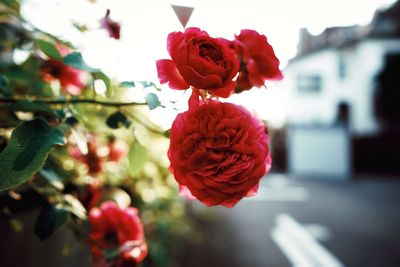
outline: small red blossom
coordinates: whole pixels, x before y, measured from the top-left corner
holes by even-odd
[[[128,152],[128,148],[127,144],[123,141],[119,140],[117,140],[114,138],[110,138],[107,146],[109,151],[108,158],[109,161],[116,162],[120,161],[127,153]]]
[[[106,201],[98,209],[97,207],[90,210],[89,217],[91,228],[89,235],[90,239],[93,241],[92,250],[95,262],[100,262],[103,258],[101,250],[108,249],[119,249],[119,266],[123,266],[126,263],[139,263],[147,256],[147,245],[145,241],[143,226],[138,215],[138,209],[132,207],[122,208],[112,201]]]
[[[234,92],[235,84],[232,80],[238,72],[239,66],[239,62],[235,53],[227,44],[225,40],[210,37],[208,33],[197,28],[192,27],[185,30],[185,32],[173,32],[168,35],[167,46],[171,59],[162,59],[157,61],[157,66],[158,76],[161,83],[169,83],[170,88],[183,90],[187,89],[191,86],[195,88],[207,90],[211,95],[222,97],[228,97]]]
[[[99,154],[98,145],[97,139],[95,137],[91,137],[87,144],[88,148],[87,154],[83,154],[78,147],[73,147],[69,152],[71,156],[71,157],[85,164],[88,168],[88,173],[94,175],[101,173],[104,169],[104,158]]]
[[[283,77],[281,72],[279,69],[279,61],[274,52],[273,48],[268,42],[266,36],[262,35],[255,31],[246,29],[241,31],[239,35],[235,36],[235,40],[233,41],[233,45],[239,56],[241,63],[239,74],[236,81],[237,83],[237,87],[235,91],[238,93],[244,90],[248,90],[254,87],[259,87],[263,86],[266,80],[278,80]]]
[[[58,60],[50,58],[50,59],[45,60],[40,70],[40,74],[42,79],[46,82],[50,82],[54,80],[58,80],[63,91],[69,94],[74,95],[81,95],[82,91],[85,86],[85,72],[81,70],[75,69],[69,66]]]
[[[110,37],[119,40],[120,38],[120,34],[121,26],[119,22],[114,21],[109,17],[110,15],[110,11],[111,10],[107,9],[106,14],[104,18],[100,20],[100,24],[101,28],[105,29],[108,33]]]
[[[170,134],[170,144],[168,155],[171,164],[170,169],[174,174],[176,181],[180,184],[181,194],[190,198],[190,194],[184,190],[188,189],[193,196],[209,206],[220,205],[232,207],[244,197],[254,195],[258,188],[260,179],[268,172],[271,166],[271,160],[268,143],[270,138],[265,131],[264,124],[243,107],[229,103],[224,103],[213,100],[197,101],[191,100],[189,110],[178,115],[173,123]]]

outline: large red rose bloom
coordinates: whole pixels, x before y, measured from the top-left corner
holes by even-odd
[[[213,96],[227,97],[233,93],[235,84],[232,80],[237,74],[239,67],[239,62],[235,53],[227,44],[225,40],[210,37],[206,32],[196,28],[189,28],[182,32],[173,32],[169,34],[167,48],[172,60],[167,59],[157,60],[157,66],[158,76],[161,83],[169,83],[169,86],[174,89],[187,89],[191,86],[195,88],[208,90]]]
[[[192,195],[209,206],[221,205],[232,207],[244,197],[252,195],[257,191],[260,178],[270,169],[271,163],[268,144],[269,140],[264,124],[243,107],[229,103],[224,103],[212,100],[207,100],[191,106],[188,111],[182,113],[177,116],[172,126],[170,136],[170,144],[168,155],[171,163],[170,168],[179,184],[189,189]]]

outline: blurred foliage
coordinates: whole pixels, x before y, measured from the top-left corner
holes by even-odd
[[[0,193],[2,199],[13,197],[13,202],[2,201],[2,215],[8,217],[14,230],[20,232],[23,226],[18,219],[19,210],[12,206],[4,207],[8,203],[23,202],[25,194],[34,191],[42,200],[30,203],[42,206],[35,227],[35,232],[41,240],[45,240],[62,228],[68,226],[77,233],[88,228],[87,217],[90,208],[110,199],[123,206],[131,205],[139,209],[149,248],[149,255],[142,266],[173,266],[174,260],[172,256],[174,244],[188,237],[193,230],[191,221],[186,215],[186,207],[179,197],[176,183],[168,170],[167,148],[168,144],[167,133],[148,119],[150,110],[163,107],[156,93],[160,90],[152,81],[114,81],[99,69],[86,64],[80,52],[69,42],[37,29],[20,15],[20,2],[16,0],[3,0],[0,4],[0,190],[7,190]],[[52,69],[50,82],[44,74],[49,62],[60,65],[66,73],[81,73],[86,79],[78,94],[71,94],[65,88],[68,81],[63,81],[58,69]],[[127,96],[134,94],[142,97],[142,102],[126,102]],[[15,61],[15,53],[25,53],[26,57],[22,62]],[[107,89],[98,94],[98,80]],[[85,25],[78,25],[83,29],[87,29]],[[80,233],[76,236],[87,238]]]

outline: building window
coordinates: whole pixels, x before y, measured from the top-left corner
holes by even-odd
[[[306,93],[317,93],[321,91],[322,87],[322,79],[320,75],[299,75],[297,79],[298,89],[299,92]]]
[[[340,56],[339,58],[338,67],[338,74],[339,78],[343,80],[344,79],[346,78],[347,74],[347,70],[344,56]]]

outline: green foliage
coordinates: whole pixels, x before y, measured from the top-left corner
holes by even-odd
[[[40,212],[35,225],[35,232],[42,241],[67,225],[76,233],[76,239],[87,243],[88,213],[93,206],[98,206],[106,200],[112,200],[122,207],[131,206],[138,208],[145,230],[150,253],[142,266],[170,266],[172,244],[187,233],[189,221],[185,216],[184,206],[177,193],[177,187],[168,169],[166,156],[168,131],[164,131],[149,119],[150,110],[163,107],[157,93],[160,89],[154,82],[129,80],[121,82],[113,80],[104,72],[87,64],[74,44],[36,28],[29,23],[29,19],[20,17],[20,0],[5,0],[0,3],[0,101],[0,191],[11,189],[18,193],[33,190],[46,201]],[[49,57],[83,72],[81,77],[86,79],[79,95],[70,95],[59,77],[58,69],[47,69],[46,61]],[[117,160],[111,160],[110,143],[124,143],[126,147],[119,152],[122,156]],[[125,94],[142,97],[144,91],[146,103],[130,103]],[[113,259],[118,256],[118,249],[111,248],[103,251],[107,259]],[[26,230],[14,216],[9,224],[17,231]],[[104,94],[94,89],[100,79],[108,89]],[[95,192],[92,186],[98,187],[102,195],[97,201],[90,202]],[[64,57],[58,49],[59,44],[73,51]],[[27,54],[27,59],[20,61],[15,61],[18,50]],[[91,28],[76,23],[75,27],[84,32]],[[98,171],[91,172],[90,167]]]
[[[42,52],[49,57],[54,59],[62,61],[63,59],[63,58],[57,49],[53,44],[43,40],[39,39],[37,40],[36,41],[37,45]]]
[[[33,112],[40,112],[47,115],[56,116],[56,114],[54,110],[48,105],[44,103],[41,103],[33,102],[30,100],[21,100],[14,103],[10,106],[10,109],[14,111]]]
[[[135,82],[131,81],[124,81],[120,83],[120,86],[123,88],[128,88],[135,87]]]
[[[48,239],[52,234],[63,227],[67,223],[69,216],[69,214],[67,210],[57,205],[47,204],[41,210],[36,221],[34,232],[38,236],[41,241]]]
[[[73,52],[64,57],[64,61],[63,59],[64,64],[68,65],[74,68],[82,70],[93,73],[99,72],[99,69],[94,68],[89,66],[85,63],[81,54],[82,53],[74,52]]]
[[[119,128],[124,126],[124,127],[128,128],[129,127],[131,123],[129,119],[123,113],[119,111],[115,111],[117,112],[111,114],[107,119],[106,123],[110,128],[115,129]]]
[[[137,142],[135,142],[130,149],[128,157],[129,159],[129,169],[131,173],[131,175],[137,175],[142,169],[148,159],[148,152],[146,148]]]
[[[8,144],[4,150],[0,154],[0,191],[12,188],[26,181],[41,169],[49,153],[54,145],[64,145],[65,143],[64,133],[60,130],[51,126],[44,119],[35,119],[35,120],[24,122],[15,128]]]
[[[11,94],[11,92],[9,90],[9,84],[8,80],[4,75],[0,74],[0,94],[1,94],[5,96],[10,96]]]
[[[157,95],[153,93],[147,93],[145,97],[147,103],[150,109],[151,110],[161,106],[161,103]]]

